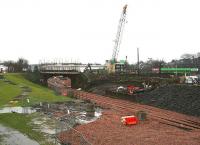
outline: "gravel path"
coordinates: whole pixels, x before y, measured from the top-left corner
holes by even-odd
[[[1,142],[0,144],[5,145],[39,145],[36,141],[32,140],[18,131],[15,130],[4,126],[0,124],[0,130]]]

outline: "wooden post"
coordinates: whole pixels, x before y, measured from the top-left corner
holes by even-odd
[[[138,71],[138,76],[140,74],[140,70],[139,61],[139,48],[137,48],[137,59]]]

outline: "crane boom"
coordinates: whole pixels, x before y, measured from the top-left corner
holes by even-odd
[[[116,38],[114,42],[115,42],[112,56],[112,60],[116,62],[117,60],[118,55],[121,42],[123,32],[125,23],[126,23],[126,12],[127,6],[126,4],[123,8],[123,10],[119,21],[118,30],[116,36]]]

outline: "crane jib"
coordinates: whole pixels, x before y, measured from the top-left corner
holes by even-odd
[[[121,42],[123,32],[125,23],[126,21],[126,12],[127,6],[126,4],[123,8],[123,9],[119,22],[118,26],[118,30],[116,36],[114,47],[112,56],[112,60],[117,61],[117,59],[118,55]]]

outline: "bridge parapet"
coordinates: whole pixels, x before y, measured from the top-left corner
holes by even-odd
[[[89,64],[91,65],[86,64],[74,63],[66,63],[62,64],[61,62],[61,64],[53,63],[48,63],[44,64],[40,64],[39,67],[39,71],[42,73],[57,74],[55,73],[60,74],[79,74],[83,72],[84,72],[84,70],[88,68],[89,65],[90,69],[104,69],[105,66],[103,65]]]

